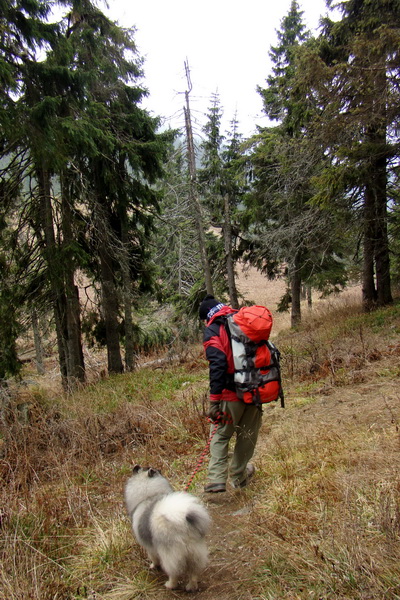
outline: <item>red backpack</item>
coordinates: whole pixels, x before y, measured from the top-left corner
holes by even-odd
[[[284,407],[284,396],[281,383],[280,364],[280,352],[269,339],[273,322],[272,315],[267,307],[254,305],[241,308],[236,313],[226,316],[226,327],[230,338],[235,368],[234,377],[237,395],[245,402],[258,405],[281,399],[281,406]]]

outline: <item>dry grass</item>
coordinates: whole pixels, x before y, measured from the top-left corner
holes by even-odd
[[[197,596],[203,600],[269,600],[400,599],[400,392],[400,306],[362,316],[354,303],[341,308],[317,309],[298,332],[281,331],[275,341],[282,352],[287,408],[267,406],[255,460],[257,475],[249,489],[204,498],[214,519],[209,543],[211,560]],[[104,380],[68,398],[47,396],[43,390],[33,389],[11,399],[3,416],[0,451],[2,486],[0,492],[0,597],[9,600],[121,600],[181,597],[183,593],[163,590],[164,575],[148,573],[146,556],[133,541],[122,500],[122,488],[132,463],[150,464],[161,469],[178,489],[184,489],[207,439],[207,425],[202,415],[207,389],[207,365],[198,346],[190,363],[151,369]],[[197,474],[192,490],[201,495],[205,472]]]
[[[255,510],[258,520],[256,532],[260,544],[268,538],[268,559],[260,561],[259,572],[267,578],[268,597],[275,598],[319,597],[330,598],[395,598],[400,592],[399,550],[398,545],[400,530],[399,460],[392,460],[400,448],[398,433],[387,418],[387,428],[376,432],[370,424],[362,426],[357,420],[324,423],[323,416],[316,408],[305,415],[290,415],[284,426],[274,427],[266,448],[274,450],[259,459],[259,466],[265,476],[263,483],[268,490],[268,495],[260,498]]]

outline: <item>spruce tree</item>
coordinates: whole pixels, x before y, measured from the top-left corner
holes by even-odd
[[[84,368],[80,335],[80,305],[78,301],[75,274],[79,268],[101,283],[104,318],[107,324],[107,344],[109,351],[109,370],[120,372],[123,368],[120,352],[121,326],[120,313],[121,301],[120,288],[128,291],[134,279],[146,279],[145,250],[153,213],[157,209],[158,195],[153,185],[161,173],[168,135],[157,135],[158,120],[149,116],[139,105],[145,91],[140,84],[142,60],[137,56],[132,32],[124,30],[109,20],[91,2],[71,2],[71,9],[54,30],[46,57],[38,60],[33,52],[26,61],[21,60],[18,83],[8,100],[13,103],[9,126],[4,127],[4,157],[13,156],[11,165],[16,166],[15,185],[11,181],[12,168],[6,164],[8,197],[21,199],[23,214],[41,252],[38,258],[43,268],[43,280],[47,284],[53,304],[61,370],[65,387],[69,389],[77,379],[84,379]],[[124,292],[127,316],[131,309],[130,295]],[[25,181],[32,183],[22,190],[21,183]],[[133,356],[130,350],[129,364],[132,369]]]
[[[38,50],[48,48],[56,40],[57,26],[47,22],[51,4],[47,1],[35,0],[22,3],[15,0],[0,0],[0,150],[0,310],[1,314],[0,321],[0,379],[17,373],[20,365],[17,357],[16,346],[16,339],[21,330],[21,308],[26,297],[20,265],[24,263],[23,257],[17,265],[18,243],[14,231],[19,221],[22,209],[18,202],[30,165],[30,159],[27,147],[20,143],[25,134],[24,128],[25,124],[20,99],[24,86],[24,80],[31,65],[35,62]],[[31,245],[27,244],[28,255],[34,254]]]
[[[172,147],[166,167],[166,173],[162,181],[162,197],[160,205],[160,214],[156,222],[156,227],[152,235],[153,260],[157,270],[157,278],[161,283],[161,295],[164,300],[180,304],[193,302],[192,294],[204,277],[201,266],[201,258],[198,246],[196,232],[196,223],[189,197],[188,171],[184,146],[178,142],[177,147]]]
[[[279,42],[277,46],[271,46],[269,54],[272,64],[272,73],[267,78],[265,88],[258,86],[258,91],[263,100],[265,114],[273,121],[277,121],[288,136],[296,136],[304,123],[305,113],[303,103],[298,104],[292,94],[296,63],[296,53],[299,47],[310,37],[303,21],[303,14],[296,0],[292,0],[289,12],[281,21],[281,29],[276,31]]]
[[[226,263],[228,288],[231,306],[235,308],[239,308],[239,295],[236,284],[236,277],[235,266],[238,254],[239,215],[241,206],[247,186],[245,167],[245,162],[243,159],[243,151],[242,147],[243,141],[242,135],[239,131],[239,124],[235,115],[230,123],[230,128],[227,132],[226,137],[226,143],[222,151],[224,190],[224,224],[223,228],[225,259]]]
[[[134,365],[131,315],[132,305],[132,286],[146,279],[146,249],[153,217],[158,208],[159,195],[153,185],[162,173],[162,165],[171,134],[157,134],[158,119],[152,117],[139,105],[147,91],[141,86],[141,60],[137,54],[132,31],[123,30],[93,7],[89,15],[83,6],[70,15],[66,32],[69,44],[73,48],[76,67],[85,79],[85,103],[81,115],[81,130],[86,137],[78,138],[75,150],[79,176],[83,184],[81,191],[91,222],[89,245],[94,251],[95,260],[90,262],[94,274],[101,284],[102,317],[105,325],[109,372],[119,372],[123,370],[121,351],[121,320],[120,311],[124,311],[127,368],[132,369]]]
[[[341,254],[343,235],[339,235],[333,216],[327,211],[312,204],[314,192],[313,179],[323,163],[323,156],[319,149],[309,145],[306,136],[306,128],[315,108],[312,103],[306,101],[296,85],[299,50],[312,43],[302,21],[302,14],[296,1],[292,1],[289,13],[282,21],[282,28],[278,33],[279,45],[271,48],[270,56],[273,62],[272,74],[268,77],[266,89],[258,88],[264,103],[265,114],[272,120],[278,121],[278,125],[260,129],[260,133],[255,137],[251,159],[253,165],[255,178],[252,191],[247,197],[247,219],[250,226],[247,237],[248,256],[271,277],[280,272],[280,265],[286,265],[290,288],[281,303],[282,310],[291,304],[291,322],[294,327],[301,321],[301,285],[306,282],[327,290],[334,289],[344,283],[343,261],[335,262],[334,256]]]
[[[273,227],[280,229],[282,234],[281,247],[286,248],[284,259],[287,263],[291,292],[292,326],[297,325],[301,318],[300,305],[300,296],[302,277],[301,268],[307,257],[307,250],[304,243],[299,243],[300,232],[296,235],[295,215],[303,212],[308,198],[307,179],[298,180],[297,184],[286,185],[285,181],[288,175],[288,167],[293,161],[293,147],[301,137],[305,116],[304,108],[292,94],[296,54],[297,49],[308,37],[297,2],[293,0],[288,15],[282,19],[281,30],[277,32],[279,45],[271,48],[270,57],[273,63],[273,74],[267,78],[267,87],[259,90],[264,102],[265,113],[272,120],[277,120],[279,124],[274,132],[267,133],[267,152],[279,150],[275,160],[279,161],[271,182],[269,173],[267,186],[273,186],[278,196],[271,207],[274,222]],[[263,152],[263,148],[257,148],[258,157]]]
[[[225,137],[221,132],[221,122],[223,114],[218,94],[216,93],[212,97],[206,123],[203,129],[205,136],[202,146],[202,167],[199,172],[199,178],[202,188],[203,201],[207,209],[212,225],[221,230],[222,236],[225,273],[224,278],[228,290],[231,306],[238,308],[238,293],[236,287],[232,241],[233,237],[232,230],[232,209],[238,200],[235,194],[237,190],[234,183],[235,176],[233,163],[236,157],[238,143],[240,136],[237,131],[237,121],[233,120],[233,130],[230,135],[228,149],[224,143]]]
[[[317,51],[305,56],[302,64],[305,95],[319,103],[321,116],[313,121],[310,133],[332,159],[332,167],[325,172],[320,184],[325,187],[324,201],[335,205],[335,195],[339,190],[347,196],[353,209],[362,216],[359,220],[363,251],[363,300],[366,310],[377,304],[384,305],[392,301],[390,274],[390,256],[387,227],[387,207],[390,196],[391,183],[396,175],[397,142],[396,137],[399,109],[398,79],[400,64],[399,46],[400,36],[400,8],[398,2],[378,0],[367,2],[363,0],[350,0],[339,5],[343,18],[337,22],[325,20],[323,33]]]
[[[204,139],[201,144],[201,167],[199,171],[199,180],[201,187],[203,201],[207,207],[213,225],[217,227],[221,227],[223,215],[222,194],[223,196],[222,163],[221,155],[224,138],[221,132],[221,120],[223,115],[218,92],[211,97],[211,104],[206,115],[207,121],[203,128]]]
[[[266,231],[272,228],[272,237],[278,228],[281,234],[279,246],[275,247],[280,250],[278,256],[272,252],[269,257],[263,256],[271,265],[266,267],[272,274],[277,259],[287,262],[291,289],[292,311],[292,326],[296,325],[300,320],[300,293],[302,276],[301,267],[306,258],[307,251],[303,243],[299,243],[300,232],[296,235],[297,227],[294,222],[295,215],[303,211],[308,198],[306,173],[302,178],[293,179],[287,184],[288,171],[293,165],[293,148],[301,137],[305,114],[292,95],[296,53],[299,46],[307,37],[297,1],[292,1],[289,13],[281,22],[281,29],[278,33],[279,46],[271,47],[270,56],[273,63],[272,73],[267,79],[267,87],[258,89],[263,100],[265,113],[272,120],[278,121],[276,128],[267,128],[261,132],[256,144],[253,159],[256,175],[255,190],[259,200],[249,198],[251,203],[258,202],[267,219]],[[272,246],[272,238],[265,232],[267,243]],[[264,230],[265,219],[262,220]]]

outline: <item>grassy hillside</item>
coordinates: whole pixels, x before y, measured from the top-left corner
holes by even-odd
[[[287,408],[266,406],[260,440],[254,460],[257,474],[249,488],[209,497],[202,493],[206,465],[196,476],[190,490],[202,497],[212,514],[213,526],[209,539],[210,561],[197,596],[200,600],[400,599],[400,305],[364,316],[355,305],[311,315],[297,332],[282,330],[274,340],[282,352]],[[133,540],[123,506],[122,489],[133,463],[159,467],[177,489],[185,488],[208,438],[208,425],[202,415],[207,398],[207,367],[200,344],[185,361],[108,378],[69,397],[52,397],[45,389],[29,388],[3,403],[0,443],[0,470],[2,481],[0,500],[0,598],[10,600],[137,599],[182,597],[185,592],[167,592],[163,587],[165,576],[149,572],[146,556]]]

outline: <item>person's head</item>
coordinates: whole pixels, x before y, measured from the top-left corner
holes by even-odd
[[[204,322],[208,322],[213,315],[225,305],[220,302],[212,295],[208,294],[201,303],[199,307],[199,318]]]

